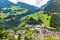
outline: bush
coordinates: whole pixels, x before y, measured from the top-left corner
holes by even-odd
[[[56,40],[56,38],[55,37],[47,36],[49,37],[46,37],[42,40]]]

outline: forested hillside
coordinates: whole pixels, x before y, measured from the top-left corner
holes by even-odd
[[[1,19],[0,22],[0,26],[3,25],[7,28],[9,28],[13,27],[11,28],[19,26],[24,26],[26,24],[34,24],[32,25],[37,24],[46,24],[47,26],[56,27],[60,27],[59,23],[60,25],[59,19],[60,21],[60,15],[59,17],[60,13],[59,15],[60,11],[59,13],[60,8],[60,4],[59,1],[52,0],[54,1],[51,0],[51,3],[43,10],[37,10],[37,11],[33,13],[29,13],[29,10],[24,8],[22,8],[19,6],[12,6],[8,8],[6,7],[1,9],[0,14],[1,14],[0,19]],[[52,7],[52,5],[53,5],[53,6]],[[46,13],[46,14],[45,15],[45,13]],[[17,20],[18,20],[18,21],[17,22]]]
[[[2,24],[9,28],[12,27],[16,27],[20,22],[19,18],[21,18],[23,14],[26,14],[24,13],[28,12],[28,10],[20,7],[18,6],[11,6],[11,8],[2,8],[2,11],[0,13],[1,14],[0,19],[0,25],[1,23],[0,27]]]
[[[49,13],[47,14],[52,15],[51,22],[52,23],[50,23],[52,27],[60,27],[59,23],[60,25],[60,0],[51,0],[50,4],[44,9],[45,13]]]
[[[18,6],[11,6],[11,8],[2,8],[2,11],[0,12],[1,15],[0,18],[1,19],[0,22],[1,24],[5,25],[7,27],[10,28],[10,27],[15,27],[22,24],[22,23],[26,22],[27,24],[35,24],[36,23],[36,24],[41,24],[42,21],[44,22],[44,21],[47,21],[46,19],[45,20],[43,20],[44,19],[44,15],[46,16],[47,19],[50,19],[50,17],[47,14],[43,14],[43,11],[40,11],[35,13],[32,13],[32,14],[27,14],[28,13],[28,10],[20,7]],[[42,18],[39,18],[42,17]],[[41,21],[41,22],[38,21]],[[49,25],[48,23],[47,24]],[[35,17],[35,16],[37,16]],[[15,8],[16,8],[16,9]],[[48,18],[47,17],[48,17]],[[30,21],[29,20],[30,20]],[[49,22],[49,21],[48,22]],[[37,23],[36,22],[37,22]],[[1,25],[0,26],[1,26]]]

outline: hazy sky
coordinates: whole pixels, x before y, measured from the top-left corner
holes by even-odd
[[[50,0],[8,0],[15,4],[18,2],[21,2],[31,5],[38,7],[40,7],[48,2]]]

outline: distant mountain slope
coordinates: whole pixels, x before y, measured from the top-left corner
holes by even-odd
[[[11,2],[13,0],[9,1],[9,0],[2,0],[0,1],[0,10],[1,10],[1,8],[6,7],[7,8],[8,7],[14,6],[15,4],[17,6],[23,7],[23,8],[28,9],[28,10],[33,12],[36,11],[36,9],[41,9],[45,7],[49,4],[49,0],[46,1],[46,2],[44,2],[44,4],[42,3],[42,4],[40,3],[40,5],[35,3],[35,4],[31,4],[31,5],[26,3],[28,3],[20,2],[19,0],[17,0],[18,2],[16,4],[14,3],[14,1],[13,2]],[[38,5],[39,7],[37,7]],[[30,1],[30,0],[29,0]],[[45,0],[44,1],[45,1]]]
[[[59,13],[60,11],[60,0],[51,0],[50,4],[45,8],[45,12],[54,12]]]
[[[16,5],[11,2],[7,0],[0,0],[0,9],[4,7],[10,7]],[[17,6],[17,5],[16,6]]]
[[[22,2],[18,2],[17,5],[19,5],[19,6],[29,10],[31,11],[35,11],[37,8],[37,7],[27,4],[26,4]]]
[[[8,0],[1,0],[0,3],[0,10],[1,12],[1,8],[10,8],[12,6],[16,6],[25,7],[23,8],[27,9],[31,11],[35,11],[35,10],[37,7],[30,5],[20,2],[19,2],[16,4],[13,3]]]

